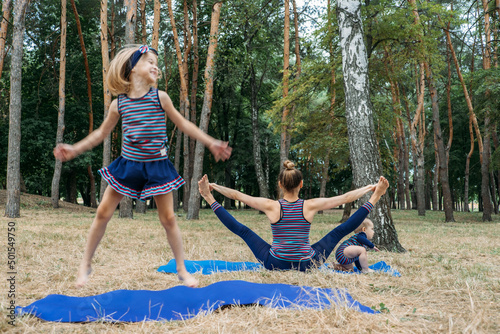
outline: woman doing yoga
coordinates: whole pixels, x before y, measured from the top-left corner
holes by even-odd
[[[302,174],[291,161],[285,161],[284,168],[280,174],[278,184],[284,193],[283,198],[278,201],[259,197],[253,197],[232,189],[209,182],[207,175],[203,176],[199,183],[199,191],[222,223],[231,231],[243,239],[258,260],[268,270],[282,270],[293,269],[303,271],[320,265],[325,262],[339,241],[358,227],[367,216],[389,186],[388,180],[381,176],[377,184],[363,187],[335,197],[304,200],[299,198],[299,192],[303,185]],[[271,224],[273,239],[272,246],[265,241],[250,229],[239,222],[231,215],[216,201],[211,193],[212,189],[229,198],[240,201],[253,208],[265,213]],[[330,209],[349,202],[355,201],[370,191],[374,191],[369,200],[362,206],[345,222],[335,228],[315,244],[311,245],[309,239],[310,227],[315,214],[319,211]]]

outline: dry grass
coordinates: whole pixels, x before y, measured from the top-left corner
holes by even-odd
[[[5,317],[8,289],[6,280],[2,280],[0,298],[1,321],[0,330],[15,333],[162,333],[168,331],[179,333],[326,333],[336,332],[355,333],[500,333],[500,270],[499,217],[495,215],[493,223],[482,223],[480,214],[455,213],[457,223],[443,224],[443,213],[430,212],[424,217],[418,217],[415,212],[394,211],[393,215],[401,244],[409,251],[402,254],[383,252],[370,254],[370,264],[382,260],[401,271],[402,277],[398,278],[384,274],[360,275],[327,274],[315,270],[309,273],[269,271],[222,273],[206,276],[197,275],[202,287],[223,280],[243,280],[261,283],[281,283],[328,288],[346,288],[355,299],[382,312],[377,315],[366,314],[339,307],[326,310],[279,310],[255,306],[230,308],[184,321],[165,322],[64,324],[45,322],[33,317],[17,318],[15,327],[8,325]],[[180,284],[175,275],[159,273],[155,270],[173,257],[154,211],[150,211],[145,215],[136,215],[134,220],[114,218],[110,223],[106,234],[95,256],[91,280],[83,289],[73,289],[76,270],[82,255],[87,232],[95,212],[91,209],[70,206],[57,210],[50,209],[50,200],[23,195],[22,217],[18,219],[1,218],[3,240],[7,239],[7,223],[14,220],[16,224],[17,264],[16,305],[25,306],[50,294],[88,296],[119,289],[140,289],[163,290]],[[256,261],[243,242],[223,228],[211,211],[202,209],[199,221],[186,221],[183,216],[179,218],[187,258],[196,260],[211,259],[234,261]],[[238,219],[248,225],[266,239],[270,241],[270,229],[265,217],[254,211],[233,212]],[[315,219],[311,240],[315,241],[339,222],[341,211],[331,211]],[[6,252],[4,247],[0,259],[6,273]],[[4,212],[5,201],[0,198],[0,209]]]

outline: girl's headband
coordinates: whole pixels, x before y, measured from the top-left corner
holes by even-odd
[[[135,51],[129,59],[125,70],[125,78],[129,79],[128,78],[130,75],[131,71],[135,66],[143,54],[144,54],[150,51],[154,52],[158,57],[158,52],[153,48],[150,47],[146,45],[141,45],[137,51]]]

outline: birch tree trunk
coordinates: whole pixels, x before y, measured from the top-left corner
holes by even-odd
[[[64,123],[65,109],[65,78],[66,70],[65,72],[66,64],[66,43],[67,15],[66,0],[61,0],[61,29],[60,52],[59,83],[59,102],[58,121],[56,137],[56,145],[63,142],[63,138],[65,125]],[[61,176],[62,166],[62,161],[56,159],[55,164],[54,173],[52,181],[51,198],[53,208],[58,208],[60,204],[58,204],[60,195],[59,188],[59,184]]]
[[[268,178],[266,178],[262,164],[261,149],[260,141],[259,124],[259,109],[257,97],[259,91],[264,77],[263,73],[259,84],[257,84],[257,81],[254,67],[252,62],[250,69],[250,78],[251,96],[250,100],[251,106],[252,132],[253,136],[252,140],[253,144],[253,155],[257,181],[258,183],[260,196],[265,198],[269,198]]]
[[[5,44],[7,36],[7,33],[10,16],[10,6],[11,0],[4,0],[2,4],[2,15],[0,27],[0,80],[2,76],[2,74],[4,61],[6,53],[5,48]]]
[[[107,6],[107,0],[101,0],[100,25],[101,52],[102,62],[103,89],[104,101],[104,114],[103,119],[106,119],[111,102],[111,94],[108,87],[107,80],[107,74],[109,67],[109,58],[108,35]],[[107,135],[103,142],[103,158],[102,167],[107,167],[111,162],[111,135]],[[100,198],[101,200],[108,183],[103,179],[101,179],[100,194]]]
[[[75,2],[74,0],[71,0],[71,4],[75,17],[82,53],[84,60],[84,65],[86,74],[87,84],[87,92],[89,103],[89,135],[93,130],[93,113],[92,102],[91,79],[90,72],[86,49],[84,41],[79,17]],[[92,165],[90,162],[87,166],[87,172],[89,177],[90,189],[90,204],[93,209],[97,207],[96,195],[95,182],[95,178],[92,171]]]
[[[288,96],[289,66],[289,58],[290,48],[289,44],[290,36],[290,19],[289,0],[284,0],[285,7],[284,30],[284,53],[283,58],[284,58],[283,81],[283,98],[286,98]],[[283,163],[288,159],[288,152],[287,148],[288,138],[288,125],[289,107],[285,106],[283,109],[282,118],[282,124],[280,146],[280,171],[283,167]]]
[[[353,173],[353,182],[356,188],[371,183],[377,182],[382,170],[379,152],[374,130],[372,105],[369,94],[368,67],[368,60],[364,41],[363,24],[361,18],[361,1],[338,0],[337,7],[340,37],[340,45],[342,52],[342,64],[344,80],[346,115],[350,153]],[[387,196],[383,196],[370,215],[374,223],[376,233],[374,239],[374,243],[390,251],[404,251],[398,240],[397,233],[392,220],[390,207],[387,201]],[[363,202],[369,199],[369,194],[362,198]]]
[[[435,87],[432,71],[430,65],[427,65],[427,75],[429,82],[429,91],[431,96],[431,100],[433,116],[433,124],[435,139],[435,144],[437,147],[438,156],[439,178],[442,190],[443,198],[443,203],[445,214],[445,222],[454,222],[453,206],[448,174],[448,161],[446,157],[446,151],[444,146],[443,137],[440,124],[438,97],[438,93]]]
[[[214,69],[214,61],[218,37],[218,27],[222,2],[216,2],[212,9],[210,36],[210,40],[207,57],[207,62],[205,70],[205,82],[206,82],[202,112],[200,116],[200,123],[199,127],[202,131],[207,132],[210,118],[213,95]],[[196,143],[195,156],[193,170],[193,174],[191,180],[191,189],[197,189],[197,182],[201,179],[202,175],[204,152],[205,147],[201,142],[197,141]],[[197,191],[191,191],[189,201],[187,219],[199,219],[200,197],[200,193]]]
[[[137,0],[124,0],[124,6],[127,10],[126,14],[125,29],[125,44],[129,45],[135,43],[135,35],[137,12]],[[120,202],[119,215],[120,218],[133,218],[133,202],[131,198],[125,195]]]
[[[9,218],[16,218],[20,217],[20,188],[21,184],[20,161],[21,121],[21,111],[22,107],[21,94],[22,63],[23,53],[23,40],[25,28],[25,13],[29,0],[17,0],[14,4],[13,17],[14,15],[11,65],[10,88],[9,123],[8,153],[7,170],[7,198],[5,210],[5,216]]]

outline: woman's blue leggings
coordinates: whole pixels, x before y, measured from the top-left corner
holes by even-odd
[[[211,206],[214,212],[222,223],[232,232],[242,238],[249,247],[258,261],[262,263],[266,269],[273,270],[281,270],[294,269],[304,271],[310,268],[318,266],[325,262],[340,240],[353,231],[361,224],[373,208],[372,204],[368,202],[361,207],[345,222],[335,228],[320,240],[311,246],[316,254],[310,259],[298,262],[286,261],[275,258],[270,252],[271,245],[264,240],[249,228],[239,222],[217,202],[213,202]]]

